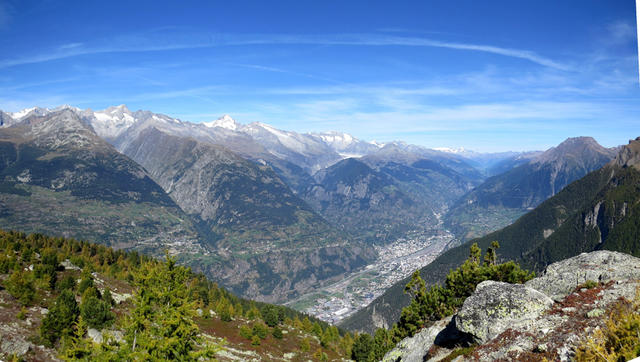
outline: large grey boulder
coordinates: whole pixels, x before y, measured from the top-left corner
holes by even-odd
[[[447,326],[453,317],[447,317],[435,323],[430,327],[422,330],[417,334],[412,337],[406,338],[397,344],[395,348],[385,354],[382,360],[384,362],[421,362],[433,344],[436,338]]]
[[[577,286],[589,280],[605,283],[611,280],[621,281],[626,280],[640,279],[640,259],[623,253],[610,251],[597,251],[586,253],[549,265],[542,275],[524,284],[529,287],[544,293],[556,301],[560,301],[575,290]]]
[[[21,337],[16,337],[12,339],[4,338],[0,343],[0,352],[4,353],[8,355],[14,355],[18,357],[21,357],[25,355],[34,347],[32,343],[25,340]]]
[[[545,311],[553,305],[553,300],[541,292],[523,285],[491,281],[485,281],[477,285],[475,293],[466,299],[460,311],[454,318],[456,328],[463,333],[469,334],[473,341],[480,344],[484,343],[494,338],[509,328],[527,329],[531,327],[536,319]]]

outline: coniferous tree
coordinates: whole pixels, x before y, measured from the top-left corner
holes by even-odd
[[[353,344],[353,339],[350,333],[345,333],[345,335],[340,339],[339,346],[340,350],[344,356],[351,356],[351,352]]]
[[[282,330],[279,326],[275,326],[273,329],[272,334],[273,337],[277,339],[281,339],[283,338],[283,334]]]
[[[126,343],[125,350],[129,358],[137,360],[171,360],[194,361],[201,357],[211,357],[220,347],[213,345],[209,345],[199,348],[202,343],[198,327],[193,320],[196,316],[196,303],[188,299],[188,289],[184,287],[190,276],[188,269],[176,265],[175,260],[167,255],[165,263],[158,263],[148,262],[143,264],[135,276],[137,288],[133,300],[135,306],[128,319],[127,328],[125,337]]]
[[[308,337],[306,337],[302,339],[300,345],[300,350],[304,352],[308,352],[310,349],[310,342]]]
[[[114,306],[115,305],[115,301],[112,296],[112,295],[109,289],[105,289],[105,290],[102,296],[102,300],[110,306]]]
[[[63,290],[68,289],[73,291],[76,285],[76,282],[73,276],[69,275],[64,278],[58,283],[57,284],[57,288],[62,291]]]
[[[270,305],[268,305],[264,307],[262,311],[262,315],[266,324],[270,327],[274,327],[279,324],[279,316],[278,311],[276,306]]]
[[[355,338],[354,343],[352,349],[352,358],[357,362],[368,361],[370,360],[370,356],[374,351],[374,340],[370,335],[366,333],[362,333]]]
[[[100,329],[110,324],[114,320],[115,316],[111,311],[110,305],[104,301],[99,299],[94,295],[84,298],[80,307],[81,316],[89,327]]]
[[[386,352],[392,349],[396,345],[393,343],[391,333],[386,329],[382,328],[378,328],[374,335],[374,346],[373,350],[375,359],[377,361],[382,360]]]
[[[23,305],[29,305],[33,300],[35,296],[35,288],[33,284],[33,278],[32,273],[19,270],[13,272],[5,283],[8,292],[14,297]]]
[[[254,323],[252,330],[252,334],[259,337],[259,338],[264,339],[267,337],[268,333],[268,328],[263,322],[259,321],[259,322]]]
[[[74,293],[67,289],[62,291],[60,295],[56,299],[54,304],[50,309],[46,316],[43,320],[40,329],[40,334],[43,339],[49,346],[53,346],[61,336],[68,335],[73,331],[73,326],[80,313],[80,311],[76,302]]]

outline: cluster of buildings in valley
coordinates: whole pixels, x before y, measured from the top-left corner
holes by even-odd
[[[444,251],[447,245],[452,241],[453,237],[450,233],[439,230],[437,233],[408,239],[400,239],[390,244],[377,247],[379,258],[375,263],[339,282],[322,289],[323,296],[315,300],[312,306],[308,307],[303,311],[331,323],[336,323],[340,321],[366,306],[372,301],[395,283],[405,278],[418,269],[428,264]]]

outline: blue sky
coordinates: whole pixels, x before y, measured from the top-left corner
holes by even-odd
[[[547,149],[572,136],[592,136],[605,146],[616,146],[640,135],[640,101],[634,0],[518,1],[308,1],[125,1],[0,1],[0,110],[15,111],[36,105],[47,107],[68,104],[84,108],[100,109],[124,103],[132,110],[145,109],[190,121],[208,121],[228,113],[241,123],[259,121],[297,132],[340,130],[366,140],[400,140],[429,147],[464,147],[480,151]]]

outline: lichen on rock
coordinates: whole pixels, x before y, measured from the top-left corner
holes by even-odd
[[[477,286],[474,294],[466,299],[461,309],[454,319],[457,329],[462,332],[469,334],[476,343],[484,343],[498,335],[509,328],[523,328],[530,327],[534,320],[552,305],[553,301],[543,293],[523,285],[491,281],[484,281]]]

